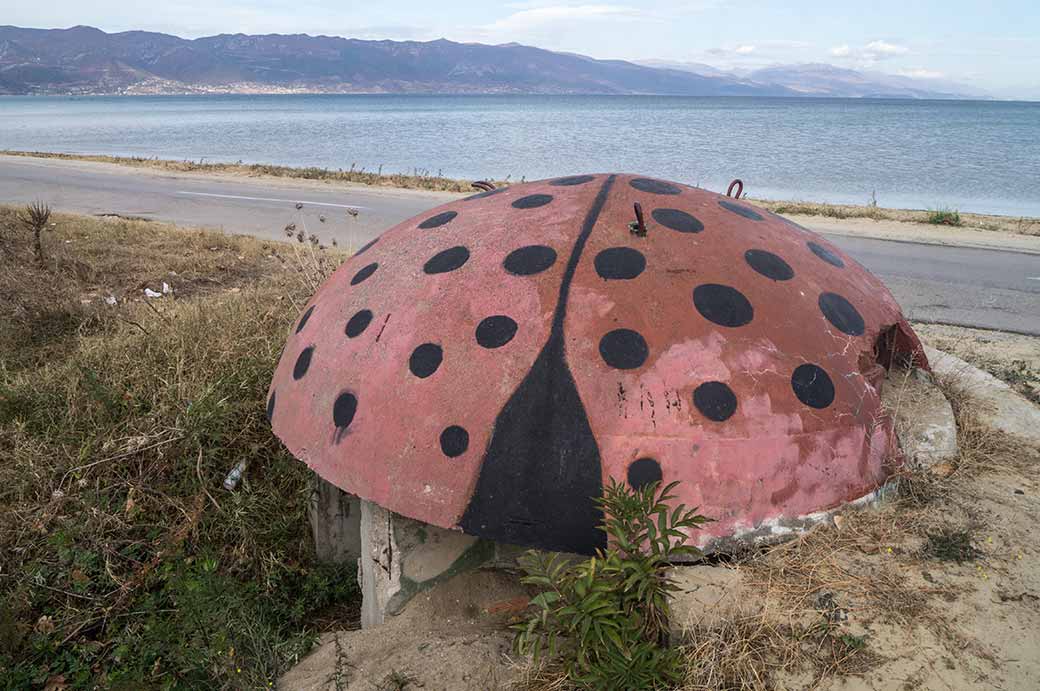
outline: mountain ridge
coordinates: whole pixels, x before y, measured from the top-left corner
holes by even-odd
[[[712,96],[776,96],[831,95],[805,91],[789,79],[767,80],[715,70],[708,74],[665,66],[651,66],[620,60],[603,60],[572,53],[555,52],[515,43],[494,45],[455,42],[443,38],[431,41],[367,40],[324,35],[227,33],[193,39],[140,30],[111,33],[80,24],[66,29],[41,29],[0,26],[0,94],[128,94],[317,92],[321,93],[628,94]],[[888,90],[911,97],[949,97],[953,94],[894,87]]]

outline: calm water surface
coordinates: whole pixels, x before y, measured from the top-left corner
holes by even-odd
[[[1040,216],[1040,103],[834,99],[510,96],[291,95],[283,96],[100,97],[0,97],[0,148],[297,165],[409,172],[416,168],[460,178],[507,177],[532,179],[583,172],[622,171],[665,177],[722,191],[733,177],[742,177],[751,196],[865,204],[874,193],[882,206],[928,208],[952,207],[965,211]]]

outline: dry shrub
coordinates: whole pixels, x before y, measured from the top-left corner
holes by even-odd
[[[960,473],[974,476],[982,473],[1029,469],[1035,465],[1035,450],[1022,440],[987,426],[980,414],[987,410],[985,402],[972,395],[970,386],[956,375],[936,377],[936,383],[950,402],[957,425],[957,434],[959,454],[953,465]]]

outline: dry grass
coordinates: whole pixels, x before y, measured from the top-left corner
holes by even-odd
[[[374,186],[452,192],[473,192],[470,181],[447,178],[440,173],[417,168],[410,173],[384,173],[381,167],[374,172],[353,164],[347,169],[335,169],[312,167],[296,167],[266,164],[227,163],[183,160],[179,161],[151,158],[0,150],[0,155],[88,161],[114,164],[124,166],[182,172],[216,173],[257,177],[277,177],[360,184]],[[507,184],[501,180],[498,185]]]
[[[939,223],[961,227],[1036,236],[1040,234],[1040,219],[1028,217],[1018,217],[963,213],[957,213],[957,223],[946,223],[953,218],[946,216],[937,216],[935,211],[919,210],[887,209],[871,205],[851,205],[831,204],[797,201],[776,201],[753,199],[755,203],[775,213],[793,215],[820,216],[841,219],[854,219],[858,218],[929,224]]]
[[[274,300],[304,301],[316,288],[315,277],[327,273],[347,255],[338,251],[323,251],[307,242],[277,243],[206,231],[183,229],[159,223],[111,218],[98,219],[66,214],[53,214],[44,241],[45,262],[35,266],[29,234],[19,227],[17,208],[0,206],[0,311],[0,356],[9,368],[14,362],[41,363],[79,336],[98,333],[118,323],[132,324],[134,317],[122,307],[151,304],[144,296],[145,289],[161,293],[165,282],[179,299],[206,296],[254,285],[264,279],[278,293]]]
[[[310,647],[316,623],[356,597],[351,570],[315,565],[306,520],[310,473],[280,447],[264,417],[267,386],[289,327],[315,284],[337,259],[310,245],[272,243],[125,220],[112,221],[57,215],[42,267],[33,260],[29,235],[5,233],[0,262],[2,340],[0,344],[0,676],[11,689],[63,684],[76,688],[264,688]],[[222,489],[224,474],[239,461],[247,461],[249,472],[235,493]],[[145,286],[160,292],[164,281],[175,290],[161,298],[144,298]],[[0,208],[0,224],[13,213]]]

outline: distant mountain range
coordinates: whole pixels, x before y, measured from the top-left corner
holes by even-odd
[[[754,70],[726,71],[704,64],[648,60],[637,63],[646,66],[684,71],[705,76],[731,79],[749,86],[766,84],[786,87],[800,96],[884,98],[937,99],[966,98],[990,98],[985,92],[946,80],[931,78],[901,76],[869,71],[860,71],[817,63],[771,66]]]
[[[31,29],[0,25],[0,94],[102,94],[347,92],[394,93],[649,94],[715,96],[875,96],[917,98],[947,98],[964,96],[963,92],[937,90],[910,78],[868,74],[822,65],[774,67],[745,74],[721,71],[709,66],[684,63],[639,64],[617,60],[603,60],[520,45],[463,44],[444,40],[421,42],[373,41],[324,36],[226,34],[189,40],[166,34],[137,31],[110,34],[85,25],[66,29]]]

